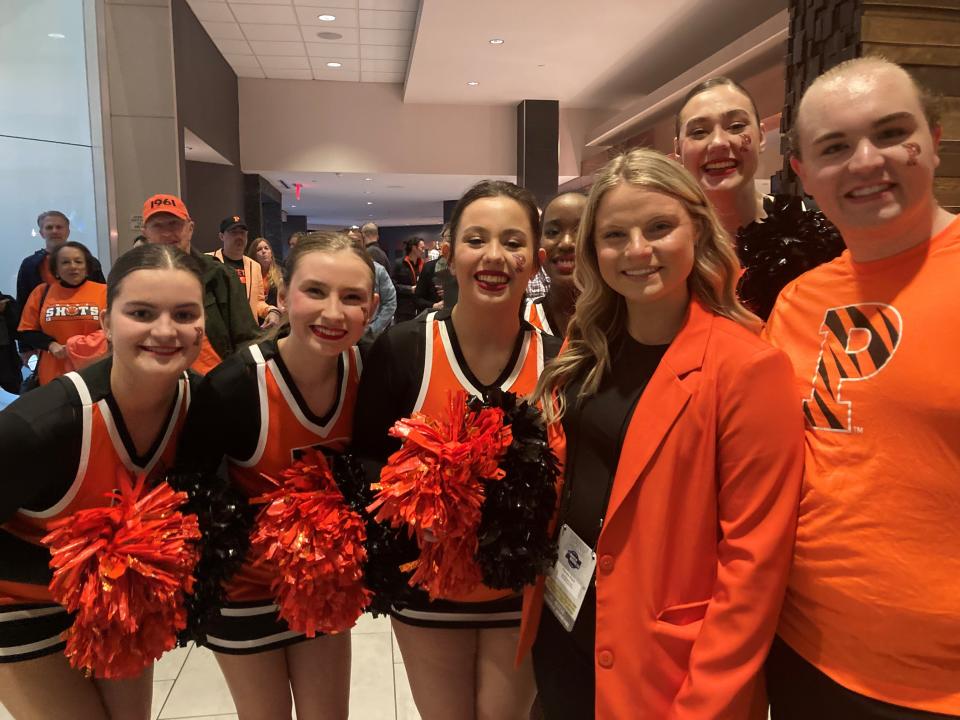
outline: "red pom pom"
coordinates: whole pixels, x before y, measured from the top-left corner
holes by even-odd
[[[183,594],[192,592],[194,570],[199,554],[195,542],[201,535],[195,515],[179,511],[187,500],[186,492],[174,492],[165,481],[145,493],[145,477],[139,477],[133,486],[126,472],[118,472],[120,490],[107,495],[114,505],[82,510],[55,523],[42,542],[50,548],[53,577],[49,587],[55,600],[77,616],[66,634],[66,654],[71,664],[100,678],[115,679],[136,677],[162,654],[176,646],[177,632],[187,625]]]
[[[279,488],[251,501],[255,503],[268,503],[258,516],[252,539],[256,562],[271,567],[274,577],[272,588],[277,600],[279,614],[293,630],[313,637],[318,633],[335,634],[353,627],[372,597],[363,584],[363,565],[366,560],[366,531],[363,518],[347,504],[323,455],[311,450],[303,458],[281,474],[281,482],[265,476]]]
[[[418,413],[411,418],[398,421],[390,431],[393,436],[403,438],[403,447],[391,456],[381,473],[380,482],[373,486],[378,492],[368,511],[378,510],[375,519],[379,522],[388,521],[394,528],[405,524],[415,537],[421,552],[417,561],[406,568],[416,567],[410,583],[426,590],[432,599],[456,596],[474,590],[481,580],[481,571],[476,562],[477,536],[484,496],[483,480],[500,480],[504,473],[497,465],[512,441],[510,426],[504,426],[504,412],[498,408],[484,407],[478,410],[468,409],[466,392],[451,393],[448,416],[443,419],[430,418]]]

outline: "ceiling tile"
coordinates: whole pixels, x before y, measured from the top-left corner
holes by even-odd
[[[325,29],[314,26],[301,26],[301,31],[306,42],[320,44],[359,44],[359,30],[355,28],[331,28]],[[322,38],[318,36],[318,32],[335,32],[342,37],[333,40]]]
[[[342,8],[357,9],[357,0],[294,0],[294,5],[298,6],[323,8],[321,7],[344,9]]]
[[[302,39],[298,25],[242,25],[244,35],[248,40],[267,41],[301,41]]]
[[[415,27],[416,14],[411,12],[402,12],[367,10],[360,10],[358,15],[359,25],[362,28],[372,28],[406,30],[411,30]]]
[[[230,65],[236,70],[242,68],[255,68],[260,69],[260,65],[256,57],[252,55],[225,55],[225,58]]]
[[[361,78],[363,82],[375,82],[398,83],[402,83],[405,77],[403,73],[395,73],[369,72],[365,71],[361,73]]]
[[[314,78],[318,80],[327,80],[347,82],[360,82],[360,71],[344,73],[337,71],[324,68],[324,70],[314,70]]]
[[[225,2],[217,2],[213,0],[190,0],[189,5],[200,22],[233,22],[234,18],[229,8]]]
[[[407,65],[407,60],[391,60],[369,59],[362,60],[362,71],[394,73],[405,73]]]
[[[280,42],[250,41],[250,45],[254,53],[258,56],[291,56],[302,57],[306,55],[306,51],[303,42]]]
[[[365,45],[361,47],[361,57],[373,59],[398,59],[407,60],[410,53],[410,46],[366,45]]]
[[[407,30],[383,29],[360,29],[360,40],[361,44],[387,45],[407,45],[411,44],[412,38],[412,32]]]
[[[390,10],[397,11],[411,11],[416,12],[419,7],[419,0],[359,0],[359,5],[360,9]]]
[[[243,40],[244,36],[239,25],[233,22],[203,22],[202,24],[209,36],[213,39],[224,39]]]
[[[313,80],[313,72],[309,69],[268,69],[265,70],[267,78],[276,79],[288,79],[309,80]]]
[[[232,4],[231,8],[237,20],[242,23],[285,24],[297,24],[297,19],[293,9],[289,4],[284,6],[276,5]]]
[[[255,78],[264,78],[266,77],[263,71],[259,68],[234,68],[235,71],[238,77]]]
[[[326,57],[336,59],[344,58],[353,59],[360,57],[360,46],[354,44],[344,45],[337,43],[308,43],[306,45],[307,53],[312,57]]]
[[[252,55],[253,53],[246,41],[242,40],[215,40],[215,43],[224,55],[230,54],[239,55]]]
[[[301,24],[306,25],[330,28],[339,31],[339,28],[354,28],[358,26],[357,11],[352,9],[342,9],[327,7],[320,7],[310,8],[296,7],[296,14]],[[329,14],[335,16],[335,21],[320,21],[318,15]]]
[[[340,58],[315,58],[310,58],[310,62],[315,72],[318,71],[325,72],[354,73],[360,71],[360,62],[358,59]],[[326,62],[339,62],[343,66],[340,68],[330,68],[326,67]]]
[[[307,57],[260,56],[259,58],[261,65],[266,72],[272,69],[309,69],[310,67]]]

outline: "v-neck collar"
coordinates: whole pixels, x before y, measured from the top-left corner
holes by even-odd
[[[467,382],[475,389],[485,393],[494,388],[507,389],[503,387],[518,374],[518,366],[522,361],[522,352],[528,343],[530,326],[522,320],[510,357],[498,377],[490,384],[481,383],[468,364],[464,356],[456,334],[452,317],[448,312],[438,317],[437,321],[442,323],[445,331],[445,349],[449,351],[448,356],[452,351],[451,363]]]

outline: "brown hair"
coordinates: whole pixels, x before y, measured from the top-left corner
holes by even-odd
[[[183,270],[195,276],[199,284],[203,287],[203,271],[199,261],[191,255],[185,253],[173,245],[147,243],[133,248],[120,256],[114,264],[107,279],[107,312],[111,310],[122,283],[129,275],[139,270],[160,269]]]
[[[520,204],[527,216],[531,226],[533,247],[535,259],[540,241],[541,223],[539,210],[533,194],[528,190],[513,183],[496,180],[483,180],[468,189],[455,206],[449,222],[450,257],[452,258],[455,251],[456,237],[463,212],[474,202],[483,198],[508,197]]]
[[[715,76],[704,81],[696,85],[688,91],[675,115],[675,137],[680,138],[682,112],[694,97],[715,87],[722,86],[728,86],[732,87],[743,94],[749,100],[758,126],[760,125],[760,120],[756,103],[752,96],[741,84],[726,76]]]
[[[59,255],[64,248],[73,248],[81,251],[85,259],[88,277],[93,266],[94,258],[92,254],[84,244],[74,241],[66,241],[54,249],[50,254],[48,261],[49,268],[52,275],[58,278],[57,270],[57,266]]]

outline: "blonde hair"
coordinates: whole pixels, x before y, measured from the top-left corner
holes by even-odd
[[[737,301],[736,290],[739,268],[729,237],[718,220],[700,185],[680,164],[653,150],[640,148],[614,158],[599,172],[589,195],[579,230],[576,248],[575,281],[581,292],[568,328],[566,349],[541,374],[534,396],[543,402],[548,421],[561,419],[565,410],[564,385],[583,379],[576,402],[596,393],[602,378],[610,367],[610,340],[623,337],[626,332],[627,310],[624,298],[607,285],[600,274],[594,235],[598,205],[607,192],[623,183],[672,196],[682,204],[696,228],[697,240],[694,250],[694,265],[687,282],[691,296],[715,314],[726,317],[754,331],[759,331],[761,321]]]
[[[268,288],[264,288],[265,292],[273,288],[280,288],[282,283],[282,278],[275,254],[273,254],[273,262],[266,274],[266,278],[270,284]],[[273,249],[268,240],[263,237],[257,237],[250,242],[246,254],[259,263],[256,257],[257,246],[261,241],[267,243],[273,253]]]

